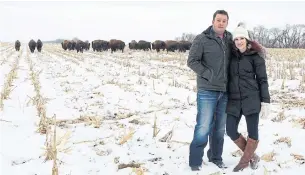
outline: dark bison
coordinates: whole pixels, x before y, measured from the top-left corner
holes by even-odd
[[[21,44],[19,40],[16,40],[15,43],[15,47],[16,51],[19,51],[20,49]]]
[[[37,41],[37,48],[38,52],[42,52],[41,51],[43,44],[39,38]]]
[[[32,39],[31,39],[28,44],[29,48],[32,54],[33,53],[34,53],[36,46],[36,42]]]
[[[76,41],[70,40],[64,40],[61,44],[61,45],[64,50],[68,50],[66,49],[70,50],[74,50],[75,49]]]
[[[164,52],[165,48],[165,42],[160,40],[157,40],[153,42],[152,45],[152,49],[157,51],[158,52],[162,49]]]
[[[69,40],[65,40],[61,42],[61,45],[64,50],[67,50],[68,48],[68,44]]]
[[[192,43],[188,41],[179,41],[179,51],[182,52],[186,52],[186,50],[190,50]]]
[[[68,50],[75,50],[76,49],[76,45],[77,41],[73,40],[72,39],[68,45]]]
[[[128,42],[129,49],[132,50],[137,50],[138,46],[138,43],[134,40],[132,40],[129,44]]]
[[[63,41],[62,41],[61,45],[64,50],[67,50],[70,43],[70,46],[72,44],[70,40],[65,40]]]
[[[86,44],[84,44],[86,43],[80,40],[77,40],[76,42],[75,49],[77,50],[77,54],[79,52],[83,53],[83,51],[85,47]]]
[[[178,41],[171,40],[167,40],[166,42],[165,40],[165,47],[168,53],[169,51],[174,52],[179,49],[179,45],[180,45]]]
[[[93,51],[99,51],[97,52],[106,51],[109,49],[109,42],[104,40],[95,40],[91,42],[91,44]]]
[[[137,45],[137,49],[146,51],[147,50],[151,50],[151,42],[143,41],[145,40],[140,40]]]
[[[117,50],[122,50],[122,54],[123,53],[125,46],[125,42],[121,41],[122,40],[111,39],[109,42],[109,46],[111,50],[111,54],[112,53]]]
[[[84,48],[85,50],[89,50],[90,48],[90,41],[89,43],[87,39],[84,43]]]

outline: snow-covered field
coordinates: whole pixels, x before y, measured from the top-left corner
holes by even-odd
[[[0,175],[51,175],[54,161],[46,159],[46,152],[49,158],[53,156],[49,146],[53,144],[54,125],[56,117],[57,166],[60,175],[108,175],[119,174],[126,175],[130,174],[183,175],[190,174],[283,174],[305,174],[305,148],[304,150],[305,126],[305,50],[268,50],[272,59],[267,60],[270,90],[272,101],[271,114],[266,119],[261,119],[259,128],[260,140],[257,152],[261,157],[260,168],[254,171],[248,168],[239,173],[233,173],[232,170],[241,158],[234,143],[226,135],[223,155],[224,163],[230,167],[225,170],[220,170],[213,164],[208,162],[205,155],[203,169],[199,172],[191,172],[188,166],[189,143],[192,139],[196,113],[196,90],[195,75],[186,65],[187,53],[163,53],[136,51],[128,51],[115,53],[86,51],[82,54],[78,54],[74,51],[64,51],[59,45],[45,44],[41,53],[31,54],[24,43],[20,52],[14,51],[13,44],[2,43],[0,50],[0,90],[1,94],[0,109]],[[246,135],[245,120],[243,118],[239,130]],[[133,163],[137,168],[123,168],[122,164]],[[289,52],[297,58],[286,58]],[[161,140],[171,130],[170,137]]]

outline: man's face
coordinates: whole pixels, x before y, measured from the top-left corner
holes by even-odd
[[[215,18],[212,22],[213,26],[213,28],[217,34],[223,34],[226,29],[226,28],[228,24],[228,19],[226,15],[221,14],[217,14]]]

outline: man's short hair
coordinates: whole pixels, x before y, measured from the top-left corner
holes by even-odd
[[[216,15],[219,14],[226,15],[229,21],[229,16],[227,12],[224,10],[217,10],[213,15],[213,20],[215,20]]]

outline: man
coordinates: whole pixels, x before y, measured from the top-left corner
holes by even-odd
[[[191,47],[188,58],[187,64],[197,75],[197,116],[196,121],[197,123],[194,130],[194,136],[190,146],[189,165],[193,171],[197,171],[201,169],[202,162],[202,158],[204,154],[204,148],[206,147],[209,137],[209,149],[207,153],[208,159],[220,168],[227,168],[222,160],[222,155],[223,149],[226,118],[226,114],[225,112],[227,104],[227,86],[228,78],[227,74],[229,59],[231,54],[232,42],[232,36],[230,32],[226,31],[226,28],[228,24],[229,17],[227,12],[223,10],[217,10],[213,16],[212,25],[200,34],[196,36]]]

